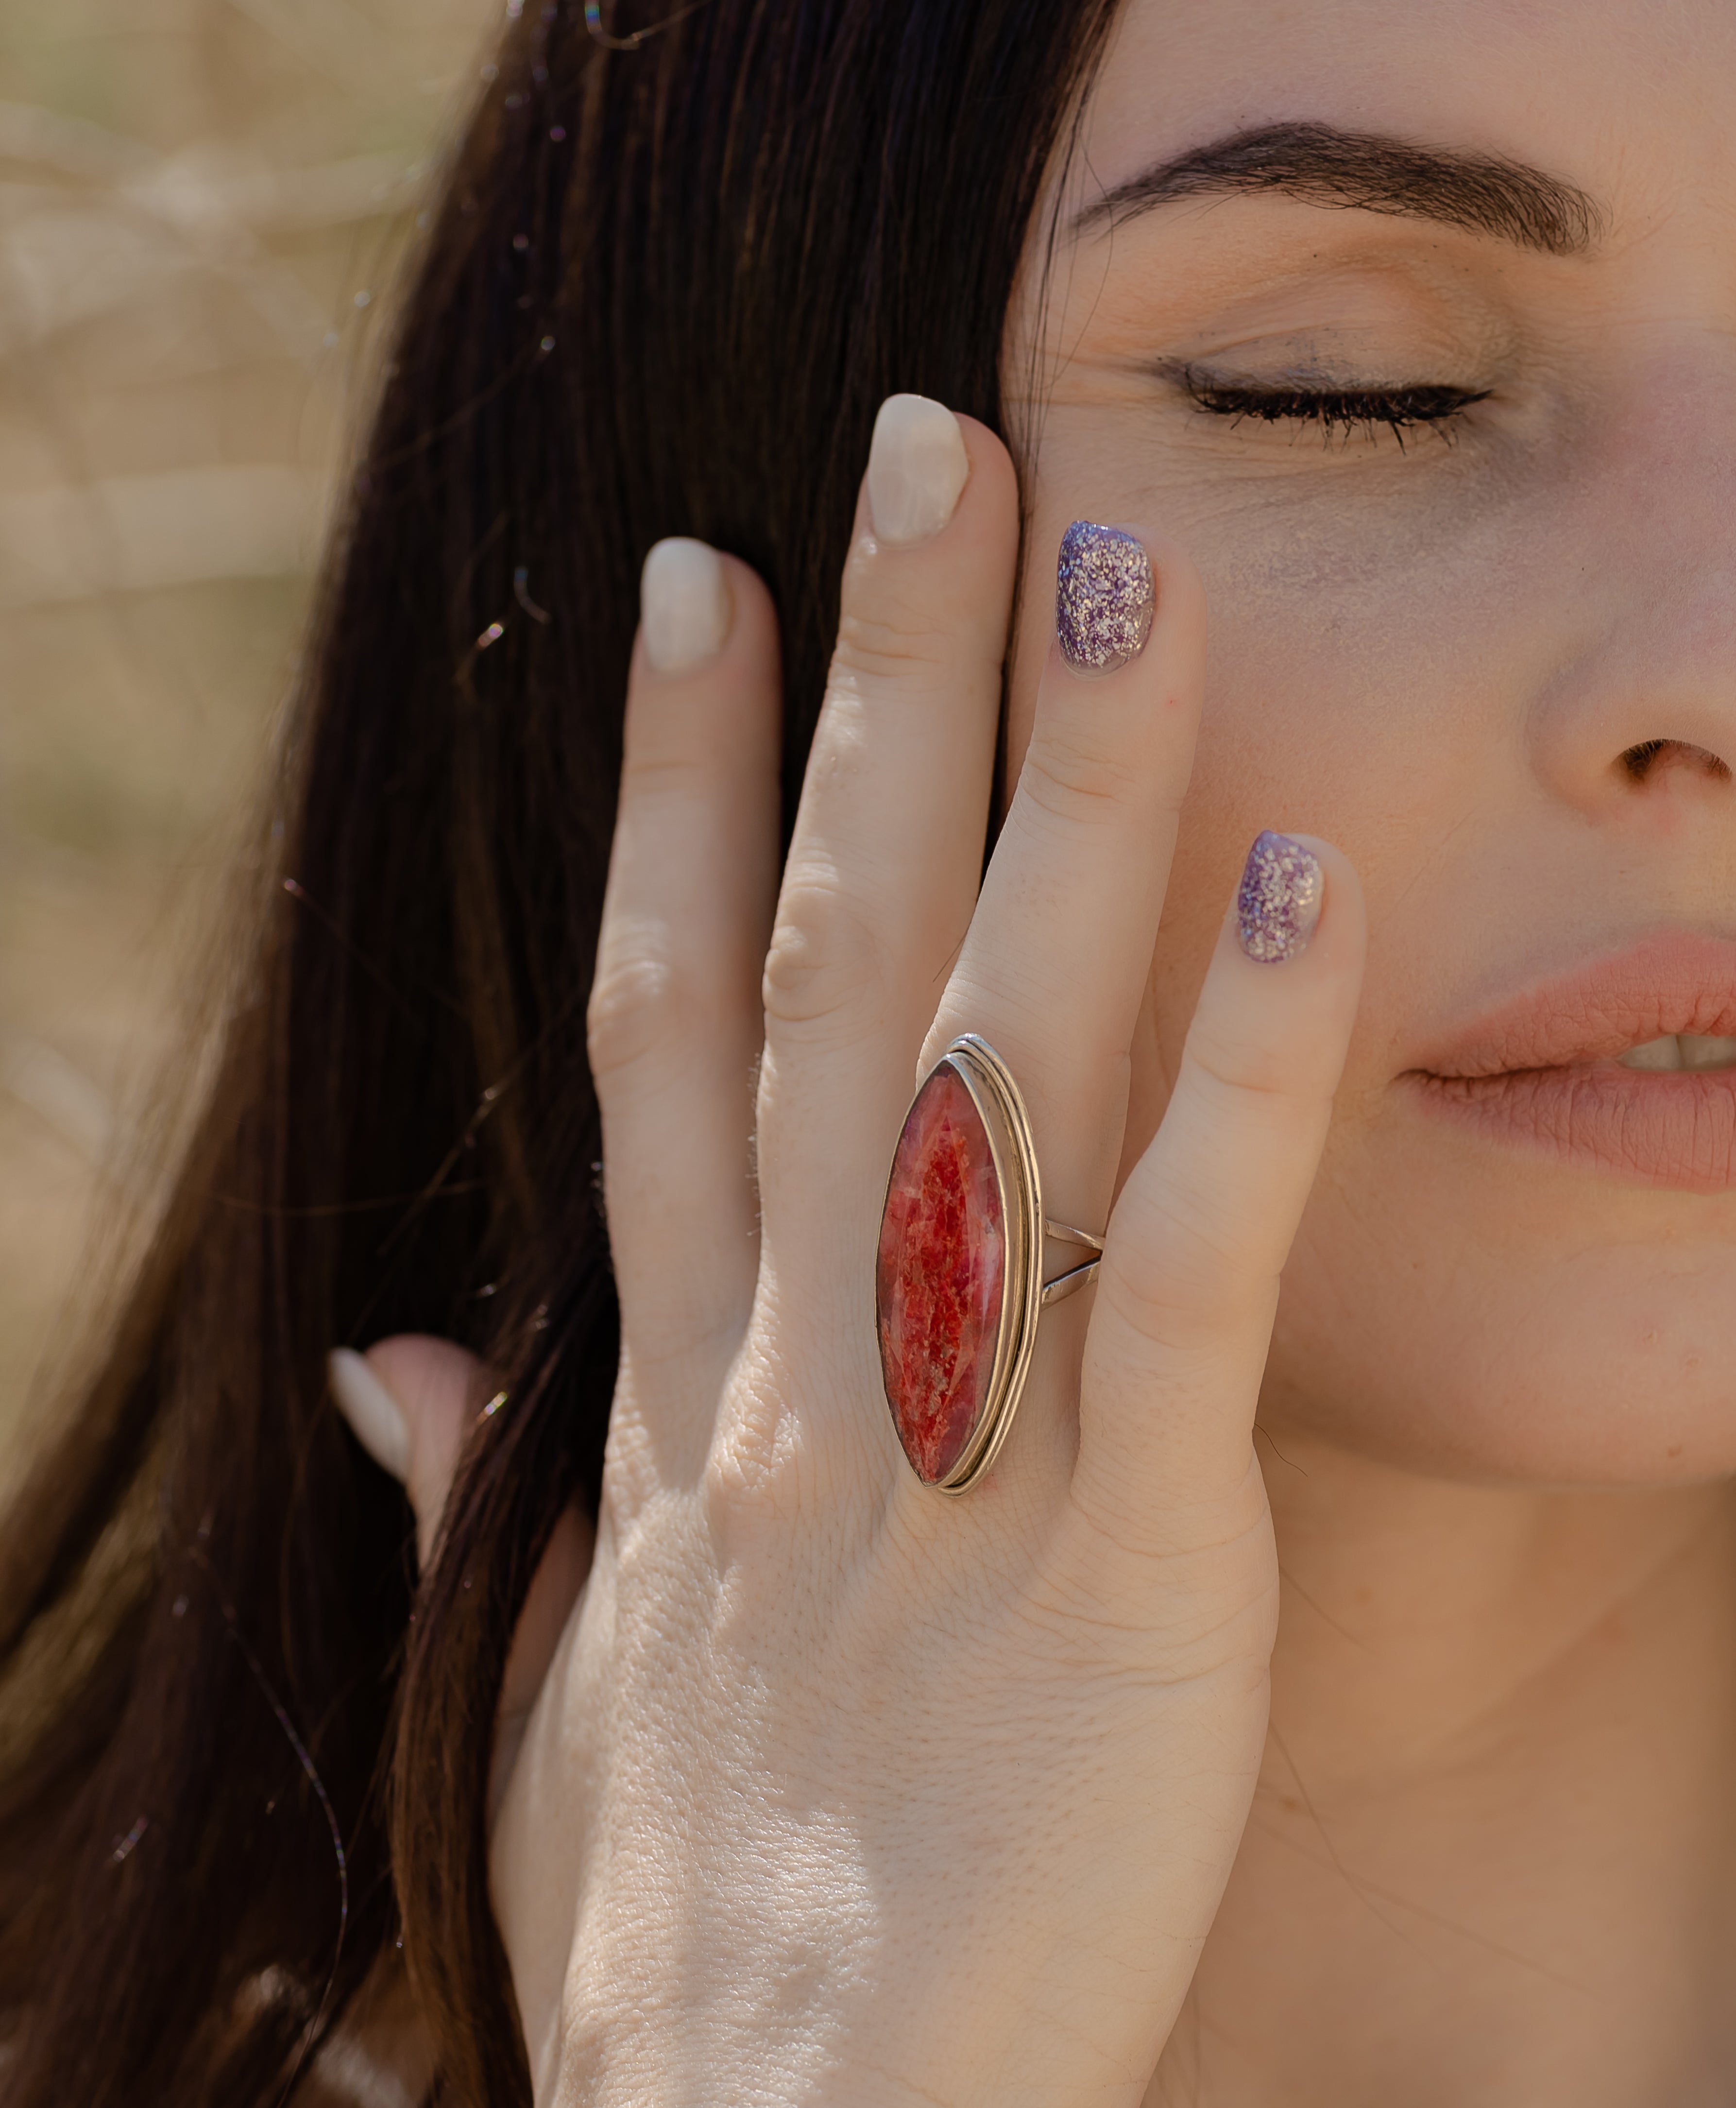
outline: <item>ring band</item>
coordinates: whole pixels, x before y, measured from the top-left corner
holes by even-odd
[[[955,1040],[918,1088],[903,1124],[888,1179],[876,1260],[876,1326],[886,1397],[902,1448],[921,1482],[946,1493],[962,1493],[991,1466],[1010,1426],[1026,1382],[1041,1309],[1086,1286],[1098,1273],[1102,1239],[1045,1217],[1031,1122],[1010,1070],[987,1041],[968,1033]],[[1092,1256],[1046,1281],[1042,1247],[1049,1239],[1086,1249]]]

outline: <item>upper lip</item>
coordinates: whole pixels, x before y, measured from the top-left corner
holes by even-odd
[[[1413,1073],[1464,1079],[1582,1065],[1613,1059],[1635,1047],[1668,1034],[1736,1036],[1736,941],[1674,931],[1590,961],[1498,1004],[1446,1036],[1412,1066]]]

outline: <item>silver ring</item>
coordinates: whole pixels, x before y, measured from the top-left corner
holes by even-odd
[[[1027,1380],[1041,1310],[1091,1283],[1099,1271],[1101,1238],[1046,1217],[1031,1124],[1018,1087],[1001,1056],[977,1034],[957,1038],[920,1086],[903,1124],[888,1177],[876,1262],[875,1315],[885,1394],[902,1448],[920,1481],[942,1492],[960,1493],[988,1471],[1009,1431]],[[1050,1240],[1086,1249],[1092,1256],[1046,1281],[1042,1248]]]

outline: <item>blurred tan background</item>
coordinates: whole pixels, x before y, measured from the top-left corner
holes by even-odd
[[[128,1117],[172,1048],[192,939],[218,888],[236,815],[255,784],[291,665],[328,493],[367,391],[370,340],[410,222],[426,201],[425,169],[469,96],[501,0],[0,0],[0,1447],[69,1326],[91,1232],[126,1203]]]

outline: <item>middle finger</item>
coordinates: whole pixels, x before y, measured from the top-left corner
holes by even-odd
[[[980,880],[1018,536],[1017,487],[1005,448],[984,427],[916,397],[893,397],[882,409],[843,583],[839,633],[779,902],[766,976],[767,1039],[758,1118],[763,1259],[780,1293],[835,1303],[842,1281],[857,1291],[874,1235],[891,1145],[908,1098],[911,1065],[967,927]]]

